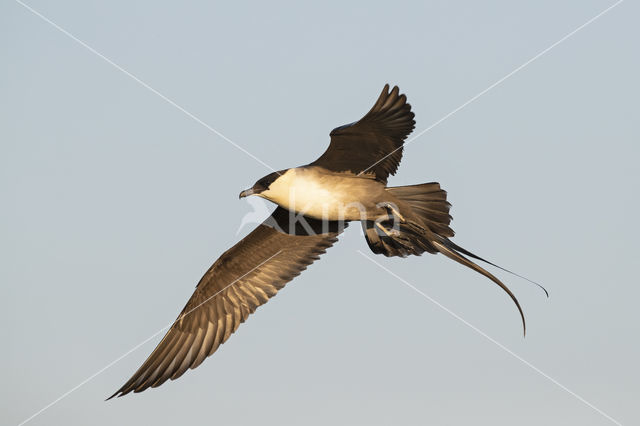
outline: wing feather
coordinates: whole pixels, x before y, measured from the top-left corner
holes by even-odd
[[[240,324],[261,305],[265,303],[289,282],[337,241],[337,237],[342,230],[335,223],[328,232],[322,233],[322,222],[305,217],[311,231],[301,225],[289,226],[294,216],[279,206],[267,220],[220,257],[203,276],[193,294],[178,317],[160,343],[137,371],[111,398],[159,386],[169,379],[177,379],[189,369],[197,367],[236,331]]]
[[[385,184],[389,175],[395,174],[402,158],[403,143],[407,136],[411,133],[415,126],[414,115],[405,95],[400,95],[397,85],[389,93],[389,85],[387,84],[372,108],[363,118],[356,122],[348,125],[338,127],[330,133],[331,141],[327,150],[315,161],[311,165],[319,166],[332,171],[343,172],[351,172],[357,174],[370,174]]]

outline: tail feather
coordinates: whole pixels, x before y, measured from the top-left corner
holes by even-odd
[[[479,258],[467,251],[449,241],[445,240],[446,241],[433,241],[431,242],[438,250],[440,252],[451,259],[478,272],[491,280],[507,293],[515,304],[521,316],[523,328],[523,334],[526,335],[526,323],[523,311],[517,299],[510,289],[491,273],[465,257],[457,251],[459,251],[479,259]],[[457,247],[462,250],[456,250],[453,246]]]
[[[450,237],[454,236],[454,232],[449,226],[452,218],[449,212],[451,205],[447,200],[447,194],[445,190],[441,189],[439,183],[432,182],[423,184],[393,187],[388,187],[387,190],[397,198],[409,204],[413,212],[417,214],[422,222],[433,232],[444,237]]]
[[[549,298],[549,294],[545,287],[538,283],[528,278],[514,272],[491,262],[459,246],[448,239],[444,239],[443,243],[451,249],[455,250],[477,260],[481,261],[504,271],[527,281],[537,286],[544,291],[545,295]]]

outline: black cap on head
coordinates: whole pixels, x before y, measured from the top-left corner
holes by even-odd
[[[245,190],[241,192],[239,198],[243,198],[250,195],[256,195],[268,189],[271,184],[283,174],[287,171],[285,170],[282,171],[274,172],[267,175],[260,179],[254,184],[252,188]]]

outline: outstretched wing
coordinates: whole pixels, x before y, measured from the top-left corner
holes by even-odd
[[[395,173],[401,160],[404,140],[413,130],[415,125],[414,116],[404,94],[400,95],[397,85],[390,92],[388,83],[372,108],[364,117],[357,122],[336,128],[330,133],[331,139],[328,149],[315,161],[311,165],[321,166],[326,169],[339,172],[346,171],[356,173],[369,173],[374,175],[377,180],[386,183],[388,176]]]
[[[130,379],[110,398],[159,386],[167,380],[179,378],[188,368],[196,368],[222,344],[256,308],[265,303],[289,282],[337,241],[337,237],[342,230],[337,222],[326,222],[304,217],[304,221],[294,221],[294,215],[279,206],[270,217],[247,236],[219,258],[202,277],[194,293],[170,329],[149,357]]]

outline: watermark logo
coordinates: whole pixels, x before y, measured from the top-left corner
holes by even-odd
[[[252,210],[244,215],[241,220],[239,227],[237,228],[236,235],[238,235],[245,226],[250,225],[256,225],[261,223],[268,218],[271,213],[266,201],[259,197],[247,197],[246,200],[250,205]]]

